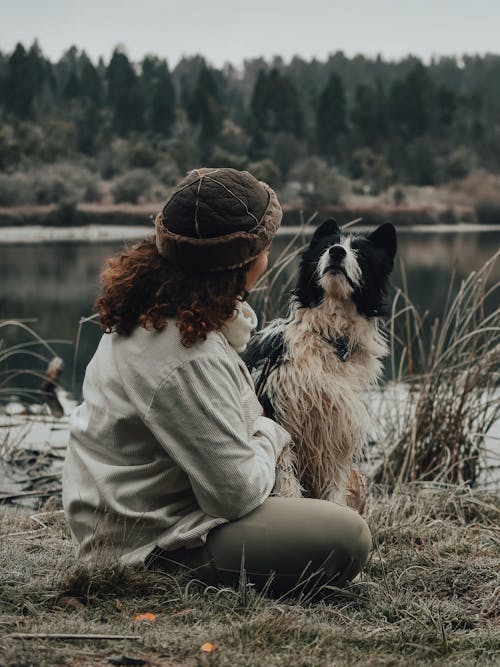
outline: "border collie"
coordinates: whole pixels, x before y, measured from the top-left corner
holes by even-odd
[[[381,358],[388,353],[387,343],[380,329],[380,319],[384,314],[383,302],[397,247],[395,227],[385,223],[369,235],[342,234],[335,220],[329,218],[319,226],[301,257],[297,288],[292,292],[288,318],[275,320],[252,337],[243,357],[256,382],[256,390],[268,415],[284,426],[292,435],[293,445],[283,452],[277,464],[274,494],[286,496],[304,496],[324,499],[346,505],[346,496],[353,460],[359,457],[367,441],[370,429],[370,420],[363,393],[377,382],[382,370]]]

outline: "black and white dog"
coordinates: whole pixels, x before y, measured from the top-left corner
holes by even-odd
[[[387,354],[387,344],[380,328],[380,319],[384,313],[383,302],[397,247],[395,227],[386,223],[367,235],[342,235],[336,221],[329,219],[322,223],[315,232],[309,245],[302,253],[297,287],[292,294],[288,318],[274,320],[252,338],[244,354],[244,360],[256,379],[256,390],[269,415],[285,427],[293,437],[292,448],[284,451],[278,461],[274,494],[286,496],[307,496],[346,504],[346,491],[354,458],[359,456],[368,438],[371,420],[364,402],[364,392],[376,383],[382,371],[381,358]]]

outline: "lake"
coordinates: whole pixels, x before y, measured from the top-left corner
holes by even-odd
[[[50,341],[53,348],[65,361],[63,384],[79,398],[85,369],[101,335],[99,327],[91,321],[83,325],[76,357],[75,380],[72,384],[72,372],[76,340],[80,319],[91,315],[93,303],[99,288],[99,275],[109,257],[123,247],[123,240],[63,241],[30,242],[23,238],[23,242],[0,243],[0,319],[12,318],[25,320],[43,338]],[[418,309],[429,311],[430,321],[442,312],[448,291],[451,275],[455,271],[457,280],[461,280],[491,257],[500,245],[500,229],[496,227],[479,232],[468,228],[462,231],[427,228],[423,231],[398,230],[399,244],[398,257],[404,264],[409,294]],[[283,227],[282,232],[274,241],[270,260],[271,264],[291,239]],[[2,333],[8,346],[28,338],[18,330],[10,327]],[[392,282],[396,287],[402,283],[401,268],[398,263]],[[32,359],[17,357],[16,367],[29,367]],[[294,265],[292,263],[284,279],[293,278]],[[499,266],[493,279],[500,279]],[[27,228],[23,233],[31,234]]]

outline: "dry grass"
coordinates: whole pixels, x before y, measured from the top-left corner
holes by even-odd
[[[51,360],[58,356],[52,345],[57,344],[71,344],[69,340],[43,340],[31,326],[29,321],[6,319],[0,319],[0,404],[8,402],[15,396],[19,400],[29,402],[44,401],[47,393],[42,389],[42,385],[47,379],[47,368]],[[7,339],[14,339],[16,343],[7,343]],[[32,379],[30,384],[26,379]]]
[[[272,600],[258,596],[250,589],[203,589],[174,578],[127,568],[105,561],[86,568],[75,563],[63,516],[57,512],[39,517],[45,528],[26,517],[4,509],[0,519],[0,665],[104,665],[110,653],[146,658],[156,665],[282,666],[365,665],[494,665],[500,649],[499,507],[497,498],[459,487],[440,489],[414,484],[401,488],[398,495],[387,496],[373,488],[367,516],[374,535],[374,550],[363,576],[333,602],[309,604],[291,600]],[[137,640],[63,640],[10,638],[13,633],[137,634]],[[157,615],[153,623],[133,621],[134,615],[148,611]],[[199,648],[207,641],[217,645],[214,654],[204,654]],[[58,605],[61,595],[74,597]]]
[[[492,283],[490,278],[500,257],[500,250],[479,270],[470,274],[458,287],[454,296],[452,279],[448,300],[441,318],[428,322],[425,314],[418,313],[410,301],[404,285],[397,293],[393,303],[390,327],[392,379],[396,386],[403,388],[401,401],[393,401],[383,415],[382,442],[390,443],[384,463],[376,475],[376,480],[393,484],[397,481],[432,480],[454,483],[476,483],[480,471],[486,433],[500,417],[499,383],[500,373],[500,310],[498,297],[500,282]]]

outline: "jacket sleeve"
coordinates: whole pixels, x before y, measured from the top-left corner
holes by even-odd
[[[167,453],[188,476],[200,508],[207,514],[232,520],[243,516],[261,504],[270,494],[274,485],[276,460],[284,446],[290,442],[291,436],[278,424],[263,416],[257,417],[250,437],[244,419],[239,372],[226,358],[209,357],[191,360],[173,371],[157,390],[146,413],[146,423]]]

